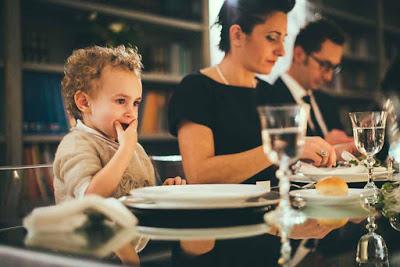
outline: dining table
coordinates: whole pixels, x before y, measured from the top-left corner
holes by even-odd
[[[203,209],[199,208],[195,209],[154,208],[150,205],[128,205],[129,210],[138,218],[138,224],[134,227],[125,228],[105,222],[98,222],[68,233],[33,233],[21,226],[10,227],[0,230],[0,266],[155,266],[277,266],[280,255],[280,239],[278,227],[265,223],[264,215],[277,206],[273,201],[266,205],[253,205],[242,207]],[[309,203],[305,202],[300,204],[298,199],[292,198],[292,205],[306,215],[307,219],[303,224],[297,225],[293,228],[289,237],[292,248],[291,266],[400,266],[400,229],[378,210],[370,211],[358,204],[344,205]],[[356,260],[358,243],[361,237],[369,231],[365,228],[372,215],[376,224],[375,232],[381,236],[387,247],[387,262],[380,265],[359,265]],[[278,192],[269,192],[264,198],[272,200],[278,197]]]

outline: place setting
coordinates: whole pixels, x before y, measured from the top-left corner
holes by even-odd
[[[342,155],[344,162],[337,167],[331,168],[316,167],[310,164],[299,161],[295,166],[295,175],[290,177],[292,182],[301,183],[307,183],[299,188],[306,188],[318,187],[319,183],[326,187],[324,180],[328,179],[333,187],[337,188],[338,192],[331,192],[331,194],[322,194],[318,192],[318,188],[314,189],[303,189],[290,191],[292,196],[300,197],[305,200],[308,204],[333,205],[345,205],[353,203],[358,203],[360,199],[360,195],[370,198],[372,197],[376,198],[379,193],[379,189],[375,185],[374,181],[394,181],[395,179],[392,162],[388,159],[386,166],[377,163],[374,157],[382,148],[384,144],[384,140],[385,124],[387,115],[385,111],[378,112],[357,112],[349,114],[353,127],[354,142],[357,149],[364,159],[360,159],[345,150]],[[349,188],[340,193],[340,186],[347,187],[347,184],[363,183],[366,182],[365,188]]]
[[[196,227],[209,227],[232,226],[260,223],[265,212],[273,208],[273,206],[278,204],[279,198],[275,192],[270,192],[268,187],[261,185],[233,184],[197,184],[195,185],[163,186],[147,187],[132,190],[129,196],[121,197],[120,201],[126,206],[138,217],[140,225],[153,227],[175,227],[179,228]],[[213,219],[204,221],[205,216]]]

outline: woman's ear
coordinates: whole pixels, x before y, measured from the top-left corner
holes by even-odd
[[[80,90],[78,90],[74,95],[74,100],[77,107],[82,113],[86,113],[87,114],[91,112],[89,100],[89,95],[86,93]]]
[[[240,26],[237,24],[233,24],[229,29],[229,33],[231,46],[239,47],[242,45],[243,41],[245,38],[245,34],[242,30]]]
[[[295,46],[293,50],[293,63],[299,63],[303,64],[307,56],[304,50],[301,46]]]

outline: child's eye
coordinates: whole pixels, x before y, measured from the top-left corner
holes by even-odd
[[[116,99],[116,103],[119,104],[125,104],[125,99]]]
[[[134,104],[135,107],[139,106],[141,102],[142,101],[135,101]]]

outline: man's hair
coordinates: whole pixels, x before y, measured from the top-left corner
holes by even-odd
[[[249,34],[251,33],[255,25],[263,23],[269,16],[278,11],[288,13],[295,6],[295,0],[225,0],[219,12],[217,20],[215,24],[221,26],[219,49],[226,53],[230,51],[229,28],[235,24],[239,25],[244,33]]]
[[[102,71],[107,65],[116,68],[120,68],[133,73],[139,78],[142,68],[143,68],[140,54],[138,54],[136,47],[128,48],[122,45],[114,48],[94,46],[76,50],[68,58],[64,67],[64,76],[61,83],[63,96],[67,111],[76,119],[82,119],[82,115],[80,111],[77,107],[74,100],[74,96],[77,91],[81,91],[90,94],[96,93],[97,87],[95,82],[100,78]]]
[[[322,18],[315,21],[311,22],[301,29],[295,40],[295,46],[301,46],[307,54],[314,52],[320,51],[322,43],[327,40],[329,40],[338,45],[343,45],[345,41],[345,35],[342,29],[338,25],[331,21],[324,18]]]

